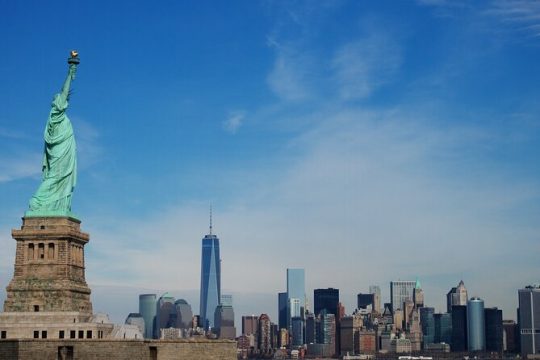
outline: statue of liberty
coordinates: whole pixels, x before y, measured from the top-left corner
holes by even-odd
[[[44,152],[42,168],[42,181],[38,189],[29,201],[29,211],[24,215],[29,217],[44,216],[71,216],[71,201],[77,178],[76,144],[71,123],[66,114],[70,93],[70,85],[75,76],[77,66],[79,62],[77,51],[72,51],[71,56],[68,60],[69,70],[61,92],[55,95],[52,102],[51,109],[44,133]]]

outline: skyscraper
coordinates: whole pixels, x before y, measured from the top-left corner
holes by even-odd
[[[285,292],[282,292],[278,293],[278,321],[279,329],[286,328],[287,328],[287,293]]]
[[[249,315],[251,316],[242,316],[242,334],[245,335],[253,335],[257,333],[258,329],[258,321],[259,317],[254,315]]]
[[[271,350],[272,346],[271,341],[271,322],[269,316],[266,314],[261,314],[258,320],[258,331],[257,333],[258,337],[257,342],[260,354],[268,354]]]
[[[302,317],[296,316],[291,318],[291,334],[290,334],[292,339],[291,341],[291,345],[295,347],[299,347],[303,345],[304,343],[304,322]]]
[[[214,323],[214,315],[216,307],[218,306],[221,298],[221,265],[219,241],[218,237],[212,234],[212,214],[210,211],[210,221],[209,234],[202,239],[201,276],[200,299],[200,319],[202,327],[206,329],[213,327]]]
[[[305,270],[297,268],[298,269],[287,269],[287,295],[288,299],[295,298],[300,300],[301,307],[304,308],[305,306]]]
[[[435,342],[435,325],[434,312],[434,308],[430,307],[421,307],[420,310],[420,322],[422,330],[423,336],[423,346],[424,350],[427,344],[431,344]]]
[[[367,309],[370,305],[372,310],[374,309],[375,305],[374,306],[375,301],[375,297],[376,295],[372,293],[366,294],[360,293],[358,294],[357,295],[357,308],[360,309]]]
[[[306,300],[305,293],[305,273],[304,269],[287,269],[287,327],[290,331],[292,325],[291,318],[294,317],[301,317],[303,320]]]
[[[222,295],[221,299],[220,304],[216,307],[214,315],[214,330],[218,337],[222,339],[234,339],[236,336],[236,330],[234,322],[234,312],[232,304],[232,295]]]
[[[540,354],[540,285],[536,285],[532,286],[528,286],[523,289],[518,289],[519,307],[519,325],[521,348],[521,353],[523,357],[530,354]]]
[[[463,279],[461,280],[457,287],[453,287],[447,294],[447,311],[449,314],[452,310],[452,306],[457,305],[466,306],[468,297],[467,296],[467,291],[464,285]]]
[[[189,305],[186,300],[180,299],[175,301],[175,305],[177,316],[176,328],[184,329],[188,329],[192,327],[193,315],[191,305]]]
[[[481,298],[473,297],[468,301],[467,308],[467,325],[468,347],[468,351],[485,351],[485,321],[484,302]]]
[[[434,343],[442,343],[451,344],[452,340],[452,317],[451,313],[439,313],[434,315],[435,335],[434,339]]]
[[[467,351],[467,306],[463,305],[453,305],[451,314],[452,320],[452,333],[451,350],[454,352],[460,352]]]
[[[379,286],[375,285],[370,285],[369,288],[369,293],[373,294],[374,295],[374,299],[373,310],[378,313],[381,313],[381,291]]]
[[[413,298],[414,306],[418,308],[420,308],[424,306],[424,293],[421,287],[420,281],[417,278],[416,282],[415,287],[413,291]]]
[[[154,323],[156,315],[156,294],[140,294],[139,297],[139,312],[144,319],[145,327],[144,337],[150,339],[154,337]]]
[[[329,288],[325,289],[314,289],[314,312],[316,316],[320,314],[322,310],[326,310],[328,314],[333,314],[335,318],[338,318],[339,291],[340,289]]]
[[[417,281],[403,281],[400,280],[396,281],[390,281],[390,288],[391,302],[393,311],[396,311],[398,309],[403,309],[403,303],[407,300],[413,301],[413,292]]]
[[[495,308],[485,308],[485,334],[486,342],[485,347],[486,351],[491,352],[496,352],[501,353],[503,350],[503,329],[502,310]]]
[[[154,337],[159,338],[160,336],[160,330],[176,326],[177,317],[175,303],[175,298],[165,293],[158,300],[156,306],[156,316],[154,332]]]

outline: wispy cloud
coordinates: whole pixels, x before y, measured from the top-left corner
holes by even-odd
[[[308,99],[311,95],[309,84],[311,79],[309,72],[312,65],[310,57],[296,47],[300,45],[278,43],[275,39],[269,38],[268,43],[276,52],[276,58],[272,69],[267,78],[267,81],[270,88],[277,96],[286,101],[298,101]]]
[[[486,14],[494,16],[501,20],[503,22],[512,25],[517,26],[517,30],[525,31],[536,37],[540,36],[540,2],[532,0],[498,0],[493,2],[489,8],[485,12]]]
[[[525,227],[507,220],[506,213],[509,209],[537,212],[526,205],[533,199],[540,199],[537,183],[523,179],[519,180],[483,167],[484,152],[504,145],[504,136],[496,132],[487,135],[473,126],[440,129],[418,110],[412,114],[403,109],[376,111],[341,107],[336,110],[315,109],[304,116],[320,116],[324,119],[292,141],[290,148],[301,155],[294,161],[264,170],[264,177],[257,174],[258,169],[246,169],[242,176],[234,175],[239,183],[233,201],[215,212],[215,231],[222,240],[223,286],[232,290],[274,293],[283,289],[284,279],[274,270],[294,266],[306,267],[308,288],[334,286],[351,293],[368,286],[368,281],[383,284],[390,279],[421,275],[427,279],[426,288],[451,287],[463,275],[470,288],[509,312],[515,305],[505,292],[527,280],[522,275],[539,270],[535,261],[508,257],[510,243],[529,253],[539,252],[538,224]],[[88,276],[93,283],[102,284],[184,289],[197,289],[200,276],[200,240],[207,228],[207,203],[186,203],[173,208],[155,210],[155,215],[144,218],[86,219],[93,238],[89,247]],[[354,266],[357,275],[337,279],[318,265],[326,260],[329,245],[337,261],[331,262],[335,272],[346,273]],[[494,259],[504,259],[510,266],[504,269],[491,267]],[[505,279],[502,287],[492,287],[490,280],[495,275]],[[442,309],[444,300],[442,296],[429,302]],[[453,274],[452,283],[440,283],[440,278]],[[142,262],[156,264],[150,268],[140,266]],[[224,172],[219,175],[226,180],[231,174]],[[385,258],[385,266],[380,265],[381,256]],[[360,274],[371,273],[369,280]],[[244,276],[247,268],[252,276]],[[506,275],[510,271],[514,273],[513,278]]]
[[[332,66],[336,73],[335,78],[338,84],[339,92],[342,98],[349,99],[364,98],[368,96],[379,87],[390,81],[401,63],[400,49],[398,44],[392,38],[381,33],[374,32],[365,38],[343,45],[335,54],[332,62]]]
[[[22,139],[27,137],[26,135],[20,132],[9,129],[2,127],[0,127],[0,137],[11,139]]]
[[[79,117],[74,116],[71,119],[73,123],[78,152],[77,154],[79,159],[78,163],[81,170],[87,169],[92,165],[99,161],[104,152],[103,148],[99,141],[100,134],[97,128],[89,122]]]
[[[245,117],[245,112],[243,111],[234,111],[229,114],[229,115],[227,119],[223,122],[223,128],[228,132],[232,134],[235,134],[242,125]]]
[[[0,183],[11,181],[28,177],[32,177],[41,174],[42,158],[43,155],[38,153],[12,153],[10,154],[3,154],[0,157]]]

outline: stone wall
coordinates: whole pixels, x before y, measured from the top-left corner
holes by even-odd
[[[146,341],[138,340],[26,340],[0,340],[0,359],[5,360],[55,360],[60,359],[95,360],[106,360],[110,359],[121,360],[174,360],[178,359],[187,360],[233,360],[237,358],[236,351],[236,345],[235,341],[202,339],[194,340],[174,340],[164,341],[150,340]]]

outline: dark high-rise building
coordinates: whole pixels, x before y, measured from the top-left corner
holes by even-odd
[[[430,307],[422,307],[418,310],[420,310],[420,322],[422,330],[423,338],[423,348],[427,344],[431,344],[435,342],[435,327],[434,312],[434,308]]]
[[[333,314],[335,318],[338,318],[339,296],[339,290],[332,288],[325,289],[314,289],[314,312],[316,316],[320,314],[322,310],[326,310],[327,313]]]
[[[373,310],[375,306],[375,294],[370,293],[370,294],[359,293],[358,295],[357,293],[357,308],[360,309],[367,309],[369,306]]]
[[[503,320],[503,342],[504,352],[515,353],[519,352],[518,343],[519,345],[519,330],[518,326],[516,322],[512,320]]]
[[[485,312],[485,334],[486,344],[485,349],[489,352],[495,352],[502,353],[503,349],[503,331],[502,310],[495,308],[487,308],[483,311]]]
[[[221,297],[221,264],[219,240],[217,236],[212,234],[212,216],[210,216],[210,225],[209,234],[205,236],[202,240],[201,273],[200,302],[200,319],[202,326],[206,329],[213,327],[215,309],[219,305]]]
[[[324,309],[319,313],[318,317],[316,335],[316,342],[320,344],[336,344],[336,319],[335,315],[330,313]]]
[[[467,306],[461,305],[453,305],[452,308],[452,333],[451,350],[454,352],[462,352],[467,351]]]
[[[452,338],[452,318],[451,313],[441,313],[437,314],[434,314],[434,324],[435,328],[434,343],[442,343],[451,344]]]
[[[299,347],[303,345],[304,343],[304,323],[303,318],[299,316],[296,316],[291,318],[291,345],[294,347]]]
[[[140,294],[139,297],[139,312],[144,319],[145,327],[144,337],[149,339],[154,338],[155,318],[156,317],[157,303],[156,294]]]
[[[288,305],[287,297],[287,293],[285,292],[281,292],[279,293],[278,294],[278,323],[279,329],[283,328],[287,329],[287,303]]]
[[[473,297],[468,301],[467,308],[467,321],[468,351],[485,351],[485,319],[484,302],[481,298]]]
[[[313,313],[310,313],[306,315],[305,336],[306,340],[306,344],[309,344],[316,343],[316,319]]]
[[[519,324],[521,353],[523,358],[530,354],[540,354],[540,285],[533,286],[528,286],[523,289],[518,290],[519,306],[518,318]]]

